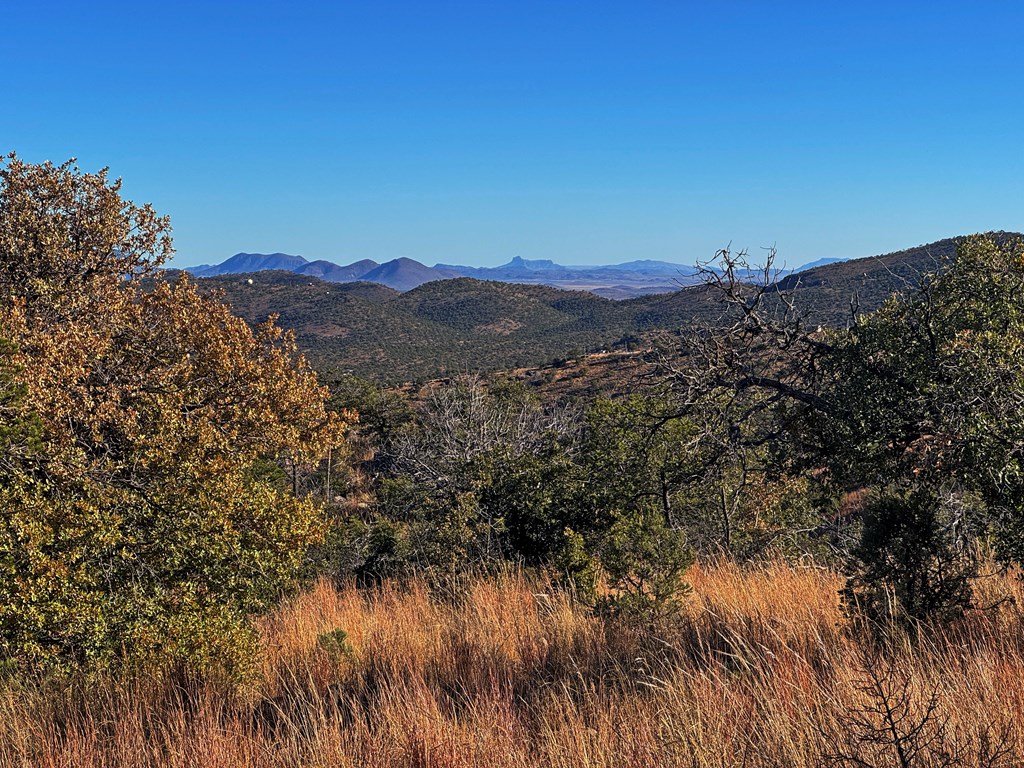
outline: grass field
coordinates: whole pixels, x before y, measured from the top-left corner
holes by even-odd
[[[689,577],[694,589],[681,616],[656,627],[602,621],[549,586],[517,572],[468,582],[443,595],[417,582],[365,591],[319,583],[260,622],[263,649],[259,682],[244,688],[178,674],[75,685],[7,683],[0,697],[0,765],[37,767],[204,766],[623,766],[1020,765],[1024,754],[1014,723],[1024,721],[1024,623],[1017,580],[997,575],[979,585],[992,609],[978,612],[942,632],[929,630],[883,647],[858,640],[837,604],[841,577],[827,570],[776,563],[746,568],[724,563],[694,568]]]

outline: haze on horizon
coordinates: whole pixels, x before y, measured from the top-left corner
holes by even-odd
[[[125,180],[125,194],[173,218],[178,266],[220,262],[236,252],[285,252],[341,264],[365,258],[383,262],[403,255],[421,262],[495,266],[517,256],[569,264],[599,264],[648,259],[693,263],[728,243],[753,251],[775,243],[781,259],[792,266],[827,257],[863,257],[975,231],[1024,229],[1024,156],[1020,144],[1024,66],[1017,49],[1024,8],[1014,3],[862,3],[836,8],[814,3],[415,3],[411,2],[142,4],[53,2],[5,7],[5,42],[0,55],[9,79],[0,113],[0,148],[34,162],[75,157],[86,171],[105,166]]]

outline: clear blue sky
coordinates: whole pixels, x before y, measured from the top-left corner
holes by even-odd
[[[120,3],[98,2],[6,2],[1,10],[0,148],[32,161],[77,157],[84,170],[109,166],[135,201],[150,201],[173,218],[178,266],[221,260],[238,251],[282,251],[341,262],[407,256],[429,263],[497,264],[517,255],[577,264],[647,258],[693,262],[728,242],[753,250],[774,243],[790,266],[825,256],[861,256],[916,245],[949,235],[994,229],[1024,230],[1024,7],[1021,3],[865,2],[460,2]]]

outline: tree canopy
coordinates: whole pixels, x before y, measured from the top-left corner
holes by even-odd
[[[68,164],[31,165],[9,155],[0,172],[0,395],[0,504],[0,656],[25,667],[104,666],[178,657],[229,663],[246,640],[246,615],[263,608],[293,581],[308,545],[323,536],[320,509],[293,494],[283,469],[314,463],[341,439],[345,420],[325,408],[326,395],[290,337],[270,322],[254,330],[215,299],[201,295],[187,280],[142,285],[172,252],[167,219],[121,198],[119,183]]]
[[[724,446],[718,454],[733,464],[757,457],[762,472],[784,471],[831,486],[831,494],[857,493],[862,499],[860,541],[850,548],[848,600],[877,613],[890,611],[892,594],[904,614],[913,619],[955,614],[971,603],[970,582],[986,549],[1009,563],[1024,563],[1024,425],[1024,245],[1012,239],[977,236],[961,240],[956,255],[870,313],[852,312],[847,328],[824,329],[810,325],[799,309],[799,288],[766,282],[763,287],[742,284],[732,276],[743,259],[723,251],[724,267],[710,282],[725,306],[717,327],[694,327],[685,334],[682,354],[662,365],[680,412],[700,425],[699,441]]]

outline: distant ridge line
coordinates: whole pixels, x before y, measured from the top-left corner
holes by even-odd
[[[196,277],[204,277],[281,270],[334,283],[362,281],[376,283],[405,293],[429,282],[465,277],[496,282],[543,285],[570,290],[583,290],[613,299],[626,299],[673,292],[700,281],[700,269],[693,265],[648,259],[642,259],[607,265],[562,265],[547,259],[530,260],[517,255],[507,263],[493,267],[477,267],[440,263],[432,267],[404,256],[382,263],[367,258],[343,265],[327,260],[308,261],[301,256],[277,252],[268,254],[238,253],[219,264],[184,268]],[[823,257],[796,268],[780,270],[776,281],[784,289],[800,276],[800,284],[818,281],[823,268],[837,279],[848,271],[844,264],[855,270],[868,260],[896,261],[917,260],[928,250],[940,258],[948,257],[965,236],[956,236],[931,243],[885,254],[854,259]],[[996,238],[1022,237],[1018,234],[1000,231],[985,233]]]

